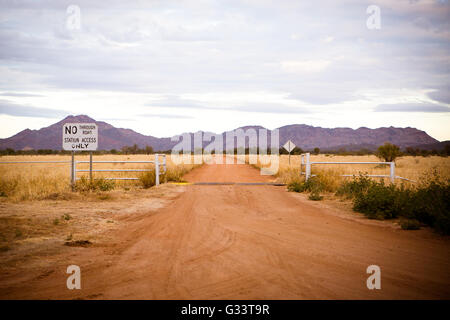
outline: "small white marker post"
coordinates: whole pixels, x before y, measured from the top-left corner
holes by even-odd
[[[294,143],[290,140],[289,140],[284,144],[283,148],[287,150],[289,153],[289,167],[290,165],[290,161],[291,151],[296,147]]]
[[[159,174],[160,170],[159,165],[159,155],[157,154],[155,154],[154,165],[155,163],[155,185],[159,186]]]

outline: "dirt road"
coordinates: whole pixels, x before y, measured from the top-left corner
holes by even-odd
[[[70,248],[70,253],[60,257],[53,267],[41,270],[31,282],[10,281],[0,291],[0,298],[22,298],[147,299],[382,299],[450,298],[450,241],[427,230],[405,231],[393,227],[391,223],[374,222],[364,219],[347,219],[312,205],[295,194],[287,192],[284,187],[268,186],[216,185],[189,185],[171,204],[152,213],[127,218],[125,226],[109,236],[115,241],[107,245],[84,248]],[[186,180],[192,182],[263,182],[271,179],[259,175],[259,171],[247,165],[205,165],[187,174]],[[82,290],[68,290],[66,286],[66,267],[71,264],[79,265],[82,273]],[[381,269],[381,290],[368,290],[366,286],[366,267],[377,264]]]

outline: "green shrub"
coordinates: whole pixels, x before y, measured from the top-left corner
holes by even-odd
[[[373,181],[361,176],[353,180],[343,183],[336,194],[340,196],[345,196],[353,199],[353,209],[372,219],[390,219],[399,217],[406,219],[404,223],[406,229],[410,229],[415,228],[414,221],[430,226],[438,232],[442,234],[450,234],[450,180],[442,181],[436,173],[435,175],[420,185],[412,187],[408,189],[403,185],[397,186],[393,184],[386,185],[383,181],[379,182]]]
[[[311,192],[308,198],[309,200],[318,201],[322,200],[323,199],[323,195],[322,197],[316,189],[315,191]]]
[[[339,187],[335,194],[338,196],[343,196],[349,199],[353,198],[359,194],[366,192],[371,185],[375,182],[366,175],[361,174],[357,177],[355,176],[353,180],[343,182]]]
[[[395,161],[395,159],[401,155],[400,148],[397,146],[393,144],[387,142],[382,146],[380,146],[377,150],[376,154],[379,158],[384,160],[386,162],[391,162]]]
[[[426,183],[419,186],[416,190],[413,201],[414,203],[414,208],[412,213],[412,217],[423,223],[431,226],[440,233],[445,234],[450,234],[450,181],[442,181],[436,176]]]
[[[98,179],[95,179],[93,182],[94,186],[94,190],[107,191],[113,190],[115,187],[115,182],[111,180],[107,180],[102,178]]]
[[[320,192],[324,191],[325,188],[321,182],[321,180],[316,177],[311,177],[313,178],[308,179],[308,181],[302,182],[295,181],[288,184],[288,191],[295,192],[314,192],[312,191]]]
[[[395,198],[396,196],[394,188],[380,184],[376,183],[371,186],[364,192],[359,193],[355,194],[353,208],[356,211],[362,213],[371,219],[387,219],[396,218],[398,215],[395,205]]]
[[[302,182],[294,181],[288,184],[288,191],[293,192],[310,192],[308,199],[315,201],[322,200],[323,198],[324,197],[320,195],[320,192],[324,191],[326,189],[320,179],[316,177],[308,179],[308,181]]]
[[[80,192],[99,191],[109,191],[114,189],[115,187],[115,182],[111,180],[107,180],[103,178],[95,179],[91,182],[90,179],[89,179],[84,176],[83,176],[76,182],[75,186],[75,190]]]
[[[305,190],[305,183],[300,182],[296,181],[289,183],[287,187],[288,191],[293,192],[304,192]]]

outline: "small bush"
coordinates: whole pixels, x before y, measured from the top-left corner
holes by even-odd
[[[301,182],[295,181],[290,183],[289,183],[287,187],[288,191],[293,192],[302,192],[306,191],[305,185],[306,184]]]
[[[288,184],[288,191],[295,192],[314,192],[312,191],[320,192],[324,191],[325,188],[321,182],[321,180],[316,177],[313,177],[304,182],[294,181]]]
[[[288,191],[293,192],[310,192],[308,199],[315,201],[323,200],[323,196],[320,195],[320,192],[324,191],[325,188],[322,182],[319,178],[315,177],[311,178],[304,182],[294,181],[288,184]]]
[[[103,178],[95,179],[91,182],[90,179],[89,179],[84,176],[83,176],[76,182],[75,186],[75,190],[80,192],[99,191],[109,191],[114,189],[115,187],[115,182],[111,180],[107,180]]]
[[[320,195],[318,191],[315,191],[311,192],[308,198],[309,200],[318,201],[322,200],[323,198],[324,197]]]
[[[356,194],[354,201],[354,210],[360,212],[373,219],[391,219],[403,215],[407,216],[410,215],[412,207],[410,202],[411,194],[410,190],[407,190],[403,188],[398,188],[394,185],[385,185],[383,181],[371,184],[366,191]]]
[[[436,172],[433,176],[429,177],[420,185],[407,189],[403,184],[399,186],[392,184],[386,185],[383,181],[379,182],[370,180],[366,177],[361,177],[343,183],[336,194],[342,196],[346,196],[353,199],[353,210],[360,212],[372,219],[390,219],[399,217],[406,219],[403,223],[407,229],[415,228],[415,221],[432,227],[438,232],[442,234],[450,234],[450,180],[442,181]]]
[[[412,217],[423,223],[431,226],[440,233],[445,234],[450,234],[450,181],[444,181],[438,178],[437,173],[431,179],[419,186],[414,194],[414,200],[413,198],[414,208],[412,213]]]
[[[106,191],[110,191],[114,189],[115,187],[115,182],[111,180],[107,180],[102,178],[100,179],[95,179],[93,182],[94,186],[94,190]]]
[[[346,181],[340,185],[336,193],[337,196],[343,196],[349,199],[353,198],[357,195],[366,192],[368,188],[372,185],[373,185],[374,181],[370,179],[367,175],[360,174],[358,177],[354,177],[354,179],[350,181]]]
[[[151,187],[155,185],[155,177],[156,179],[155,171],[149,171],[145,172],[139,176],[139,179],[143,187],[144,188],[146,189]]]
[[[7,197],[13,194],[16,189],[18,185],[18,179],[13,179],[9,180],[0,180],[0,197]]]

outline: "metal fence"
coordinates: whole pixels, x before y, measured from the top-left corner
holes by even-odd
[[[349,165],[356,164],[382,164],[390,166],[390,175],[366,175],[370,177],[390,178],[390,180],[393,184],[395,181],[395,179],[400,179],[415,182],[416,181],[395,175],[395,162],[326,162],[310,161],[310,153],[304,153],[300,155],[301,162],[300,160],[300,174],[305,176],[306,181],[311,177],[316,175],[311,174],[311,165],[334,164],[345,164]],[[355,175],[344,174],[343,177],[352,177]],[[305,166],[305,172],[303,172],[303,166]]]
[[[89,172],[91,181],[93,177],[93,172],[148,172],[154,170],[148,169],[93,169],[93,164],[108,163],[108,164],[115,163],[132,164],[145,164],[147,163],[155,165],[155,184],[158,185],[160,184],[159,178],[161,171],[160,165],[162,168],[162,173],[166,173],[167,169],[166,162],[166,154],[155,154],[155,161],[93,161],[91,153],[89,161],[75,161],[73,156],[71,163],[71,183],[75,184],[76,180],[81,179],[77,177],[77,172]],[[106,180],[139,180],[139,178],[135,177],[107,177]],[[77,169],[77,164],[89,164],[89,169]],[[162,157],[162,162],[159,161],[159,157]]]
[[[92,181],[93,177],[93,172],[143,172],[154,171],[150,169],[93,169],[93,164],[100,163],[119,163],[128,164],[132,163],[136,164],[138,163],[143,164],[147,163],[155,165],[155,184],[158,185],[160,184],[160,176],[161,172],[166,173],[167,169],[166,154],[155,154],[155,161],[93,161],[92,154],[91,152],[89,161],[76,161],[75,157],[73,152],[71,161],[8,161],[0,162],[0,164],[70,164],[70,181],[73,186],[78,179],[77,174],[79,172],[89,172],[90,178]],[[107,177],[106,180],[137,180],[140,178],[134,177]],[[77,169],[77,164],[85,164],[89,164],[89,169]],[[159,157],[162,157],[162,161],[160,161]]]

